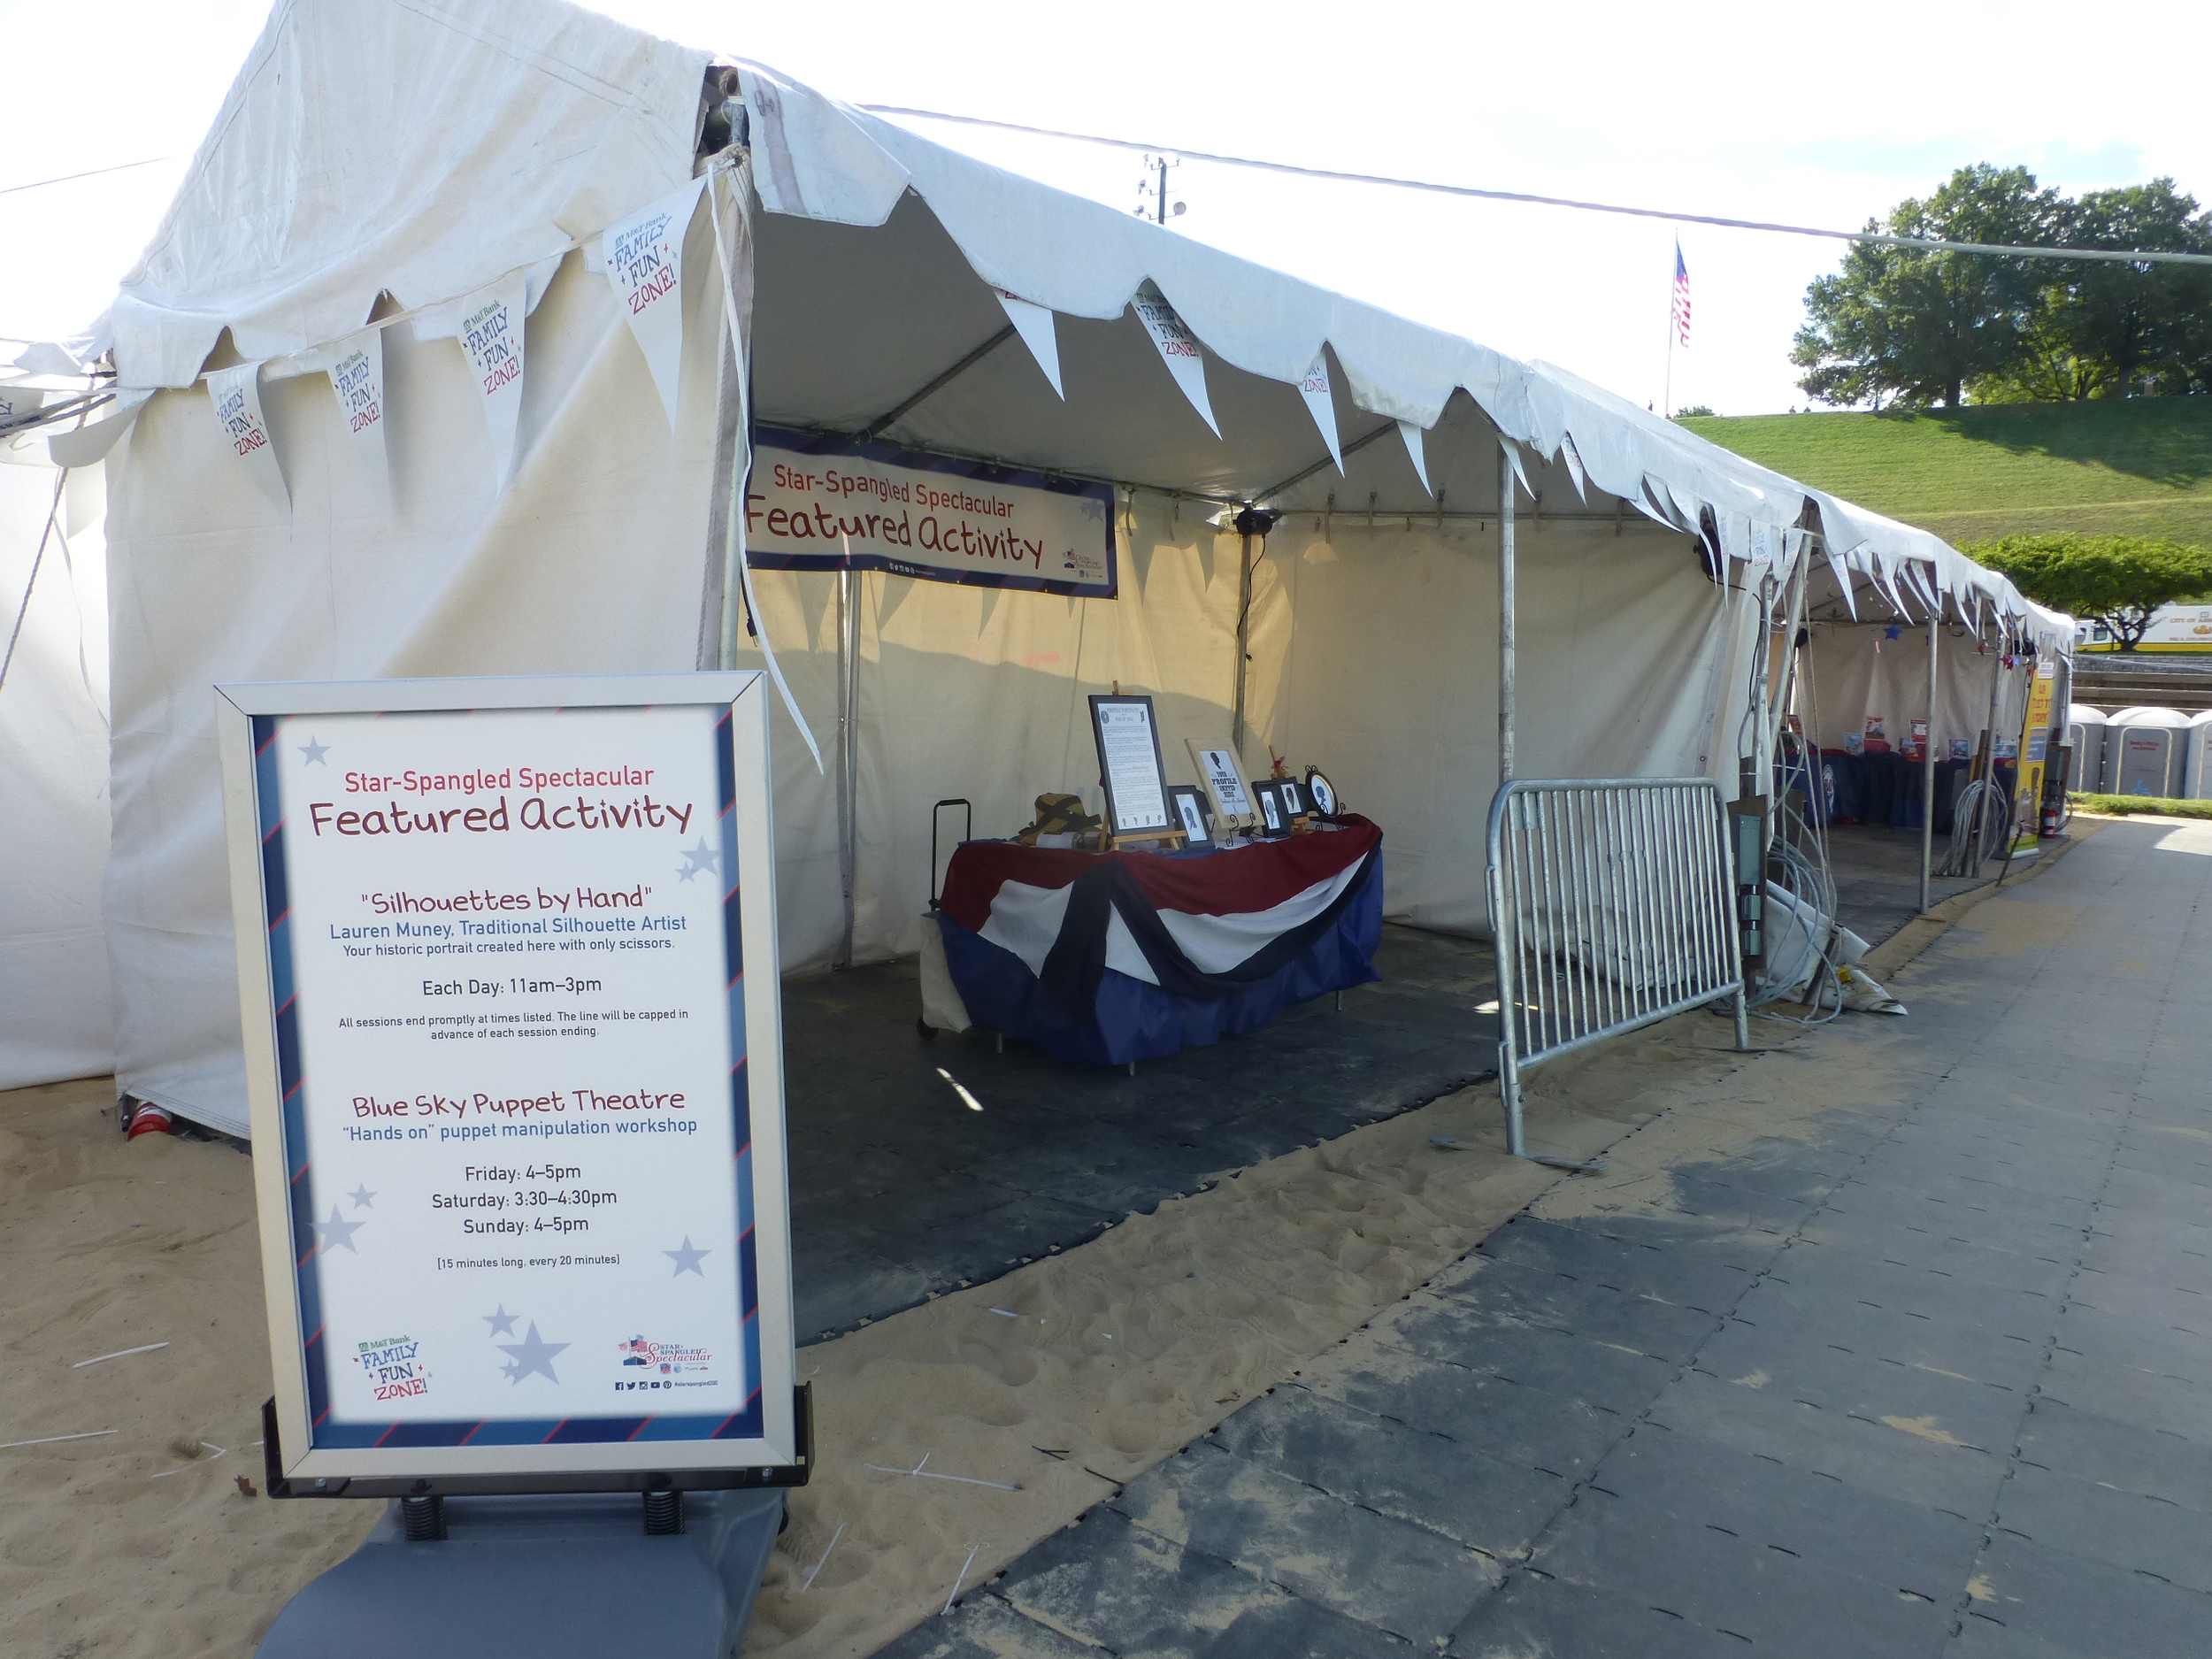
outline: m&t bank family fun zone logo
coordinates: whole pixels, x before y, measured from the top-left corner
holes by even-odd
[[[706,1374],[711,1370],[711,1354],[706,1349],[666,1342],[655,1342],[639,1335],[617,1345],[625,1368],[641,1371],[640,1377],[615,1382],[616,1392],[715,1385]],[[689,1380],[676,1380],[688,1373]]]

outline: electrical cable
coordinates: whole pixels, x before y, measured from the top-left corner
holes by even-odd
[[[1872,245],[2015,257],[2129,263],[2212,265],[2212,254],[2142,250],[2124,250],[1969,242],[1863,231],[1854,232],[1698,214],[1312,167],[902,106],[866,104],[856,106],[870,113],[933,120],[1132,150],[1165,151],[1182,158],[1329,181],[1364,184],[1428,193],[1770,233],[1806,236]]]

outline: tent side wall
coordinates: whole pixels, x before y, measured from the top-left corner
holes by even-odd
[[[1349,806],[1385,826],[1387,912],[1439,931],[1486,933],[1486,814],[1498,776],[1498,539],[1495,522],[1429,524],[1340,515],[1325,529],[1302,513],[1276,530],[1255,585],[1254,757],[1264,764],[1266,746],[1327,772]],[[1701,568],[1692,540],[1644,522],[1625,528],[1556,518],[1537,529],[1525,518],[1517,536],[1517,773],[1535,778],[1711,775],[1733,793],[1736,722],[1722,717],[1724,706],[1742,711],[1737,662],[1746,661],[1758,612],[1739,598],[1732,607]]]
[[[242,1133],[244,1098],[211,686],[236,680],[358,680],[436,675],[687,671],[696,665],[711,501],[715,498],[716,356],[723,345],[709,243],[695,234],[680,419],[674,433],[606,282],[568,259],[530,320],[517,478],[496,488],[485,419],[457,343],[385,330],[390,485],[351,451],[328,380],[317,374],[265,384],[264,402],[290,487],[288,514],[261,494],[227,452],[204,388],[157,394],[110,465],[117,495],[110,536],[115,711],[112,767],[117,832],[106,885],[122,1088]],[[333,755],[333,788],[343,787],[344,757]],[[779,742],[787,772],[797,745]]]
[[[1814,623],[1803,662],[1815,713],[1808,732],[1823,749],[1843,749],[1847,734],[1863,734],[1868,718],[1881,717],[1887,741],[1900,749],[1910,740],[1911,722],[1929,714],[1926,627],[1900,624],[1900,637],[1889,639],[1878,623]],[[1939,759],[1947,757],[1954,740],[1973,743],[1988,723],[1992,685],[2000,687],[1998,735],[2016,740],[2024,710],[2018,688],[2022,675],[2003,669],[2000,649],[1983,650],[1981,641],[1952,627],[1947,627],[1938,649],[1938,687],[1931,734]]]
[[[104,552],[104,478],[99,466],[63,474],[45,460],[45,445],[34,440],[0,454],[0,591],[9,602],[0,628],[21,628],[0,695],[0,835],[8,864],[0,898],[0,1089],[106,1072],[113,1065],[114,1035],[100,903],[101,873],[109,840],[106,577]]]

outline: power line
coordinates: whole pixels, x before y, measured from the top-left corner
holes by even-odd
[[[2060,248],[1962,242],[1838,230],[1719,217],[1311,167],[899,106],[863,104],[856,107],[875,114],[910,117],[1134,150],[1167,151],[1185,158],[1325,180],[1360,183],[1448,196],[1548,206],[1669,221],[1851,242],[1872,245],[2054,259],[2212,265],[2212,254],[2165,251]]]
[[[60,177],[8,187],[0,187],[0,196],[136,168],[169,159],[166,156],[146,158],[142,160]]]

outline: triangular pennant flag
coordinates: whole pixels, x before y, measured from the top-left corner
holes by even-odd
[[[381,330],[371,327],[334,346],[328,374],[349,437],[348,450],[372,467],[380,482],[387,479]]]
[[[1424,430],[1413,423],[1401,419],[1397,425],[1409,457],[1425,491],[1433,496],[1434,489],[1429,480],[1425,465]]]
[[[1065,397],[1056,346],[1056,329],[1054,314],[1049,309],[1021,298],[1006,290],[994,287],[992,291],[1058,396]]]
[[[1300,381],[1299,389],[1322,435],[1340,475],[1345,472],[1325,346],[1317,350],[1312,364]]]
[[[154,396],[154,388],[119,391],[111,403],[101,407],[103,418],[86,426],[62,430],[49,428],[48,451],[55,465],[66,469],[92,465],[104,457],[135,421],[140,408]]]
[[[1846,559],[1824,536],[1822,548],[1852,618],[1856,621],[1855,595],[1854,577]]]
[[[1905,607],[1895,583],[1890,558],[1886,556],[1878,553],[1876,557],[1876,573],[1878,583],[1894,612],[1901,615],[1905,614]]]
[[[1523,492],[1533,501],[1536,495],[1529,482],[1518,444],[1502,437],[1500,443]]]
[[[706,177],[703,173],[666,196],[605,229],[602,243],[606,273],[623,307],[626,320],[646,358],[672,431],[676,423],[682,342],[682,247]]]
[[[527,273],[519,268],[457,303],[457,337],[470,365],[472,378],[487,418],[493,455],[495,488],[503,488],[513,468],[524,373],[524,326]]]
[[[288,493],[273,447],[258,393],[259,360],[211,373],[207,378],[211,404],[229,447],[245,466],[250,476],[280,511],[289,511]]]
[[[1155,284],[1148,280],[1139,288],[1133,303],[1178,386],[1217,438],[1221,435],[1207,393],[1202,350],[1198,341]]]
[[[1586,471],[1571,435],[1563,434],[1560,454],[1578,492],[1578,495],[1586,505],[1587,493]]]

